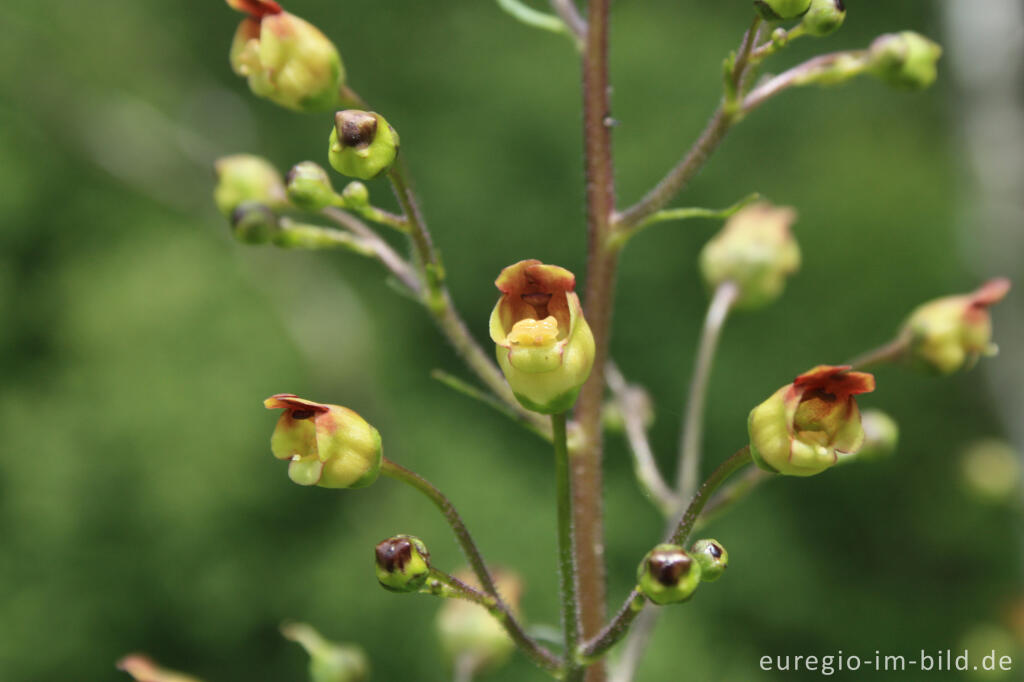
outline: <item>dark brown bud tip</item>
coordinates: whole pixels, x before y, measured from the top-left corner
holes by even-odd
[[[383,541],[377,545],[375,550],[377,565],[388,573],[401,572],[412,558],[413,547],[412,543],[408,538],[400,537],[395,537]]]
[[[659,553],[650,557],[648,565],[651,576],[664,586],[669,587],[678,584],[681,578],[690,572],[692,563],[690,557],[680,553]]]
[[[344,110],[336,113],[335,118],[335,124],[339,139],[343,147],[358,148],[364,148],[373,143],[377,133],[378,124],[376,116],[370,113],[359,110]]]

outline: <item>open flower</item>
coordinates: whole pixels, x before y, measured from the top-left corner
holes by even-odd
[[[575,291],[575,276],[562,267],[542,264],[539,260],[524,260],[505,268],[494,284],[503,293],[490,316],[490,335],[496,346],[497,360],[519,402],[529,409],[546,414],[565,412],[574,404],[577,394],[589,375],[594,361],[595,345],[592,333],[584,317],[579,299]]]
[[[998,349],[992,342],[992,325],[988,308],[1006,296],[1010,289],[1010,280],[996,277],[971,294],[945,297],[923,304],[911,313],[904,326],[902,334],[908,339],[910,356],[919,363],[938,373],[946,374],[954,372],[965,365],[973,365],[980,356],[994,355]]]
[[[750,412],[748,423],[751,454],[757,464],[770,471],[789,475],[808,476],[819,473],[837,463],[839,454],[855,453],[861,446],[865,438],[859,411],[854,395],[874,391],[875,385],[874,376],[867,373],[847,371],[850,367],[821,365],[797,377],[791,384],[784,386]]]
[[[366,486],[375,481],[380,471],[382,460],[381,438],[378,431],[352,410],[336,405],[322,404],[300,398],[291,394],[277,394],[263,401],[266,408],[284,410],[271,437],[271,449],[276,458],[290,461],[288,473],[292,481],[300,485],[316,485],[327,488],[357,488]]]
[[[345,73],[339,53],[333,43],[316,27],[304,20],[283,10],[279,4],[270,0],[227,0],[228,5],[249,15],[238,27],[230,50],[230,59],[233,71],[246,78],[253,93],[292,110],[309,112],[329,109],[339,102],[339,88],[344,84]]]

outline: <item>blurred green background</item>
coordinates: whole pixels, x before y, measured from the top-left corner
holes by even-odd
[[[421,535],[443,569],[461,564],[441,517],[413,492],[387,480],[355,493],[298,488],[268,451],[275,417],[259,401],[277,391],[352,406],[381,429],[387,455],[429,477],[455,500],[490,561],[519,570],[527,585],[523,608],[531,622],[557,623],[551,457],[539,440],[429,379],[432,367],[466,375],[421,309],[390,291],[376,266],[346,254],[287,252],[235,244],[212,204],[212,161],[222,154],[253,150],[285,169],[304,158],[324,162],[329,115],[294,115],[252,97],[227,66],[227,46],[240,17],[218,1],[6,4],[0,66],[0,680],[118,680],[113,661],[136,649],[210,680],[302,680],[305,656],[275,629],[284,618],[308,620],[334,639],[358,641],[368,649],[378,681],[451,679],[434,645],[434,600],[385,594],[372,578],[371,546],[396,531]],[[889,410],[902,424],[902,445],[895,459],[802,480],[775,480],[708,530],[730,549],[732,569],[688,606],[667,611],[639,680],[775,680],[756,668],[763,654],[902,653],[955,647],[979,624],[1002,625],[1021,604],[1020,517],[1011,506],[973,500],[960,477],[959,452],[978,436],[1006,436],[981,370],[940,379],[882,368],[877,392],[861,403]],[[797,208],[805,264],[778,305],[729,320],[710,391],[706,449],[711,465],[744,443],[747,410],[801,370],[821,362],[837,362],[887,339],[909,309],[926,298],[972,288],[990,272],[969,268],[957,220],[966,205],[965,163],[956,136],[957,99],[947,70],[933,90],[910,96],[865,79],[835,91],[806,90],[777,99],[736,129],[681,202],[721,207],[754,190]],[[482,341],[499,268],[526,256],[585,270],[578,68],[569,41],[518,25],[490,3],[291,1],[289,9],[319,25],[338,42],[354,85],[399,130],[459,306]],[[632,202],[670,166],[703,125],[718,97],[720,64],[749,22],[749,3],[620,0],[614,10],[613,70],[619,198]],[[623,254],[612,352],[629,379],[647,385],[657,402],[653,442],[665,469],[672,466],[682,399],[705,302],[694,255],[718,226],[708,221],[653,228]],[[637,490],[623,439],[610,436],[606,455],[607,559],[613,607],[629,587],[637,560],[660,536],[659,516]],[[820,51],[864,46],[878,33],[910,27],[943,40],[937,2],[851,3],[847,25],[833,39],[801,42],[768,66],[775,69]],[[544,679],[518,657],[491,680]],[[1005,356],[986,362],[988,372],[1004,372],[1021,339],[1001,337]],[[378,203],[392,205],[387,186],[376,180],[370,189]]]

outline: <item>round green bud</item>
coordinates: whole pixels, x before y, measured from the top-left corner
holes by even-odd
[[[983,439],[970,444],[963,453],[961,463],[964,484],[969,492],[978,499],[992,503],[1003,503],[1012,501],[1017,495],[1022,477],[1020,454],[1007,442],[997,439]]]
[[[796,218],[796,213],[792,208],[774,206],[766,202],[759,202],[745,207],[730,218],[721,231],[706,244],[699,256],[700,268],[707,287],[712,290],[727,282],[734,282],[739,289],[735,304],[738,309],[752,309],[764,306],[776,300],[783,292],[787,278],[799,269],[801,258],[800,249],[789,228]]]
[[[811,4],[811,0],[755,0],[754,6],[765,19],[770,21],[777,20],[784,20],[797,18],[807,12]]]
[[[721,577],[728,565],[728,554],[724,547],[715,539],[700,539],[693,544],[689,553],[701,566],[701,581],[712,582]]]
[[[335,643],[325,638],[311,626],[303,623],[287,623],[280,628],[284,637],[301,645],[309,655],[309,675],[311,682],[366,682],[369,678],[369,664],[365,652],[357,645]]]
[[[385,589],[395,592],[416,592],[422,588],[430,574],[429,553],[424,543],[418,538],[408,535],[398,535],[380,542],[375,549],[376,573],[377,579]]]
[[[869,68],[870,72],[891,86],[904,89],[918,90],[926,88],[934,82],[937,76],[937,63],[942,53],[941,46],[920,34],[910,31],[879,36],[871,45],[869,51]]]
[[[659,544],[646,555],[638,567],[637,573],[638,589],[652,602],[659,605],[681,602],[690,599],[701,581],[701,565],[679,546],[671,544]]]
[[[273,208],[282,208],[287,202],[284,185],[280,174],[275,167],[262,157],[246,154],[237,154],[219,158],[214,165],[216,184],[214,191],[214,200],[221,213],[226,217],[230,217],[236,208],[243,202],[252,201],[262,203]]]
[[[359,181],[352,181],[347,184],[343,190],[342,197],[346,205],[352,208],[362,208],[369,205],[369,191],[365,184]]]
[[[846,9],[842,0],[812,0],[810,8],[802,19],[801,25],[807,34],[818,37],[826,36],[836,31],[844,22],[846,15]]]
[[[294,166],[288,173],[285,178],[287,194],[292,203],[299,208],[309,211],[318,211],[337,202],[337,195],[325,170],[317,164],[311,161],[304,161]]]
[[[264,204],[253,201],[246,201],[235,208],[231,215],[230,222],[233,235],[238,241],[249,244],[265,244],[271,242],[280,230],[277,214]]]
[[[358,110],[344,110],[335,113],[335,125],[330,134],[328,156],[331,166],[341,174],[363,180],[372,179],[390,168],[396,159],[399,148],[399,136],[383,117],[377,113]]]

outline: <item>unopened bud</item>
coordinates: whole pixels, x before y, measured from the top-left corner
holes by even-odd
[[[369,191],[365,184],[359,181],[352,181],[347,184],[343,190],[342,197],[347,207],[354,208],[362,208],[369,205]]]
[[[765,19],[770,21],[775,20],[783,20],[796,18],[804,14],[811,5],[811,0],[755,0],[754,6]]]
[[[284,637],[299,644],[309,654],[309,672],[310,682],[366,682],[369,678],[369,663],[363,650],[356,645],[336,643],[326,639],[311,626],[303,623],[289,623],[282,625],[281,630]]]
[[[375,549],[376,575],[379,582],[385,589],[395,592],[415,592],[422,588],[430,574],[429,553],[425,545],[419,538],[409,535],[398,535],[380,542]]]
[[[713,539],[700,539],[693,544],[690,550],[690,556],[696,560],[701,566],[701,581],[712,582],[718,579],[725,571],[728,566],[728,553],[718,541]]]
[[[228,218],[241,203],[249,201],[255,201],[274,208],[280,208],[287,203],[285,188],[280,174],[275,167],[262,157],[246,154],[237,154],[223,157],[217,160],[214,165],[216,184],[214,192],[214,199],[219,211]]]
[[[803,17],[801,24],[804,31],[809,35],[820,37],[828,35],[836,31],[844,22],[846,15],[846,10],[843,0],[812,0],[810,8]]]
[[[285,179],[287,194],[292,203],[299,208],[309,211],[316,212],[328,206],[338,203],[338,197],[325,170],[317,164],[311,161],[305,161],[296,165],[290,170]]]
[[[335,113],[335,125],[330,133],[328,157],[333,168],[344,175],[365,180],[372,179],[391,167],[395,160],[399,149],[399,136],[383,117],[377,113],[358,110],[344,110]]]
[[[372,484],[379,475],[382,463],[381,439],[378,431],[352,410],[336,405],[322,404],[300,398],[291,394],[277,394],[263,401],[267,409],[284,409],[271,438],[271,450],[276,458],[289,461],[288,473],[291,480],[300,485],[316,485],[327,488],[359,488]]]
[[[249,244],[267,244],[280,232],[279,220],[277,214],[263,203],[248,201],[237,206],[231,215],[231,225],[232,233],[238,241]]]
[[[927,88],[935,81],[937,74],[937,63],[942,53],[941,46],[920,34],[910,31],[906,31],[899,33],[882,35],[873,42],[869,51],[869,71],[891,86],[900,88],[917,90]]]
[[[744,208],[730,218],[720,232],[707,243],[700,254],[700,266],[706,285],[713,290],[727,282],[734,282],[739,290],[735,304],[736,308],[749,309],[764,306],[778,298],[784,290],[786,279],[799,269],[802,256],[790,228],[797,216],[792,208],[774,206],[766,202],[759,202]]]
[[[262,0],[228,0],[228,4],[251,15],[238,26],[230,51],[230,59],[233,70],[239,75],[246,78],[253,93],[286,108],[304,112],[323,111],[335,106],[339,100],[339,91],[344,82],[344,69],[336,47],[322,32],[310,23],[283,10],[275,3]]]
[[[1010,281],[1004,278],[997,278],[988,282],[971,294],[945,297],[923,304],[912,312],[904,325],[901,337],[907,339],[909,354],[914,362],[940,374],[951,373],[965,366],[970,367],[982,356],[994,356],[998,349],[992,341],[992,325],[988,308],[1006,296],[1010,289]]]
[[[701,565],[679,546],[670,544],[659,544],[646,555],[639,565],[637,572],[638,589],[653,603],[660,605],[685,601],[692,597],[701,580]]]

